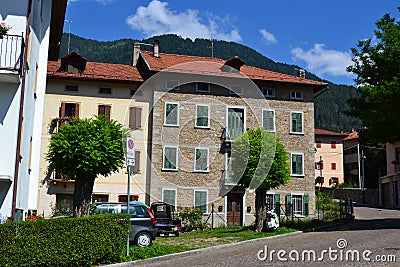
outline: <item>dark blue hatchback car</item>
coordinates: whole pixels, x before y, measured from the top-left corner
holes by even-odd
[[[130,214],[131,216],[130,221],[131,225],[130,230],[130,236],[129,238],[131,242],[138,246],[144,247],[151,246],[153,240],[155,240],[157,233],[155,225],[156,221],[152,213],[146,206],[138,204],[130,204]],[[115,203],[105,202],[103,203],[95,203],[94,214],[115,213],[127,213],[127,203]]]

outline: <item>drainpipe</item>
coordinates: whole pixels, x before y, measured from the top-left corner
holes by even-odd
[[[23,118],[24,102],[25,86],[26,74],[28,67],[27,58],[28,60],[28,53],[25,49],[24,54],[24,58],[23,71],[21,85],[21,91],[20,102],[19,113],[18,130],[17,137],[16,156],[14,176],[13,186],[12,209],[12,213],[11,218],[13,222],[16,218],[15,219],[16,212],[16,204],[18,188],[19,169],[19,165],[22,158],[20,154],[22,138],[22,130]],[[32,4],[32,0],[29,0],[28,6],[27,17],[26,33],[25,38],[25,48],[30,44],[26,43],[29,41],[30,30],[31,8]]]

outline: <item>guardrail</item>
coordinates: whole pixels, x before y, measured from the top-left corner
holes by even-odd
[[[22,35],[11,35],[5,34],[0,37],[0,70],[17,71],[20,75],[22,74],[24,49],[25,49],[24,39]]]

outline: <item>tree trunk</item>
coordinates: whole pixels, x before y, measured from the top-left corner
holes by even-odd
[[[91,197],[93,189],[94,182],[94,178],[84,178],[76,177],[75,181],[74,194],[74,201],[73,205],[74,211],[74,217],[81,217],[89,215],[90,209]]]
[[[266,190],[260,187],[256,189],[255,207],[256,211],[256,224],[255,224],[257,233],[258,232],[264,231],[266,230],[265,223],[264,224],[266,217]]]

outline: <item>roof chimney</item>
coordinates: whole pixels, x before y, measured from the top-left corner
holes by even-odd
[[[157,38],[155,41],[154,39],[154,43],[153,50],[154,48],[153,52],[153,56],[155,57],[159,57],[159,41]]]
[[[299,77],[301,78],[305,78],[305,70],[303,69],[299,69],[298,72]]]
[[[140,46],[139,42],[134,42],[133,57],[133,66],[135,66],[136,65],[139,58],[140,50]]]

